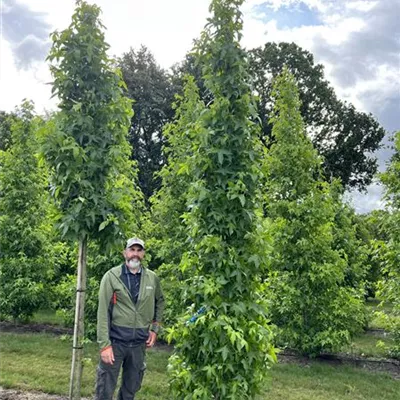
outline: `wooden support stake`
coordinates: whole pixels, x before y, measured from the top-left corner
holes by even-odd
[[[86,237],[79,241],[78,269],[77,274],[77,279],[76,302],[75,311],[74,332],[73,343],[72,360],[70,381],[69,400],[80,400],[81,383],[82,373],[84,326],[84,310],[85,302],[86,280],[87,243],[87,237]]]

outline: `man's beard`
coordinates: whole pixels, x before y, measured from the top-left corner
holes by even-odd
[[[139,268],[141,264],[139,259],[135,258],[128,260],[126,263],[129,269],[133,269],[135,270]]]

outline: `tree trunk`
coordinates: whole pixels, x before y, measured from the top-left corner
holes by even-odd
[[[77,274],[77,283],[74,327],[73,348],[70,382],[69,399],[72,400],[80,400],[81,396],[80,395],[81,386],[83,351],[84,323],[84,310],[85,302],[86,280],[87,239],[87,237],[85,237],[79,241],[78,269]]]

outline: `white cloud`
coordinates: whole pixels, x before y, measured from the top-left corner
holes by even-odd
[[[149,0],[145,1],[139,0],[128,1],[124,0],[99,0],[95,2],[103,9],[101,18],[106,28],[106,40],[111,46],[110,51],[111,55],[119,56],[131,47],[138,48],[142,44],[146,45],[153,53],[161,66],[168,68],[174,63],[181,61],[192,46],[194,38],[198,37],[207,20],[209,0],[198,0],[194,1],[182,0]],[[18,71],[10,44],[2,36],[1,41],[2,47],[0,65],[0,109],[11,110],[25,97],[34,100],[39,111],[45,108],[54,107],[55,102],[49,100],[51,94],[50,87],[44,84],[52,80],[45,61],[33,63],[28,71]],[[56,1],[52,0],[20,0],[19,3],[30,8],[37,13],[43,13],[42,19],[49,25],[49,33],[56,29],[60,31],[68,27],[75,7],[75,0]]]
[[[356,10],[365,12],[370,10],[377,5],[378,1],[365,1],[362,0],[358,1],[354,1],[349,3],[345,3],[345,7],[350,10]]]
[[[208,15],[208,0],[198,0],[194,1],[182,0],[130,0],[96,0],[88,3],[96,3],[102,10],[101,18],[106,28],[106,40],[111,46],[111,53],[118,56],[127,51],[132,47],[137,48],[142,44],[146,45],[154,54],[157,61],[164,67],[168,67],[181,60],[186,53],[192,46],[192,40],[199,35]],[[75,5],[75,0],[56,1],[52,0],[35,0],[35,9],[48,12],[47,21],[59,30],[65,29],[69,24]],[[28,0],[22,0],[27,4],[33,4]]]
[[[51,79],[47,66],[43,63],[37,63],[28,70],[17,69],[15,64],[12,50],[10,45],[2,40],[1,45],[0,83],[0,110],[12,111],[16,106],[20,105],[23,99],[30,99],[34,101],[37,107],[37,111],[41,112],[45,109],[49,109],[55,106],[55,102],[50,100],[50,88],[47,84]]]
[[[381,209],[385,208],[385,203],[382,198],[383,190],[383,186],[376,182],[369,186],[368,193],[363,193],[355,192],[347,193],[347,196],[350,201],[350,203],[355,209],[357,213],[362,214],[367,213],[374,209]]]

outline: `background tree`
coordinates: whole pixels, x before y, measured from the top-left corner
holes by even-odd
[[[30,317],[41,307],[48,305],[47,295],[46,280],[52,268],[52,252],[47,244],[49,240],[48,234],[49,230],[46,210],[47,206],[46,189],[46,170],[38,165],[38,147],[36,133],[43,121],[34,115],[34,105],[26,100],[17,111],[10,125],[10,145],[6,151],[0,151],[0,279],[0,313],[2,318],[8,317],[25,319]]]
[[[174,114],[172,106],[175,90],[169,73],[161,68],[156,62],[153,55],[146,47],[142,46],[138,51],[132,49],[123,55],[119,61],[119,65],[122,71],[123,78],[127,85],[129,98],[134,99],[132,107],[134,112],[129,133],[129,140],[133,148],[133,159],[137,161],[139,170],[138,177],[140,187],[147,203],[150,196],[160,188],[160,178],[157,174],[165,162],[165,157],[162,153],[162,147],[164,143],[164,138],[162,133],[164,125],[172,120]]]
[[[263,261],[257,252],[263,247],[262,238],[258,233],[260,222],[258,208],[260,171],[259,166],[261,146],[257,139],[256,126],[251,120],[256,117],[250,89],[245,54],[239,43],[242,26],[242,18],[239,10],[242,0],[212,0],[210,10],[212,15],[203,33],[197,49],[204,66],[203,73],[205,84],[215,100],[201,114],[196,126],[197,132],[188,153],[193,155],[187,168],[194,179],[188,199],[190,210],[186,217],[189,229],[188,249],[183,257],[181,271],[189,270],[191,277],[187,282],[183,303],[189,302],[193,304],[179,325],[171,333],[170,337],[176,340],[175,353],[170,360],[171,386],[174,399],[253,399],[264,382],[265,374],[275,356],[260,293],[260,276],[263,270]]]
[[[388,325],[391,330],[394,341],[394,345],[390,350],[390,355],[400,358],[400,265],[399,261],[400,255],[400,130],[394,135],[394,146],[395,152],[385,173],[381,174],[381,180],[385,187],[385,196],[389,210],[391,211],[387,224],[387,234],[389,239],[385,253],[385,261],[383,265],[383,278],[380,284],[380,288],[379,293],[385,302],[391,303],[393,307],[392,312],[392,316],[387,316]]]
[[[352,288],[346,281],[347,264],[346,257],[342,257],[342,247],[332,228],[338,215],[336,194],[337,188],[333,190],[328,183],[323,182],[321,167],[322,162],[307,136],[300,112],[300,102],[294,78],[286,68],[276,80],[273,93],[274,102],[274,113],[271,119],[273,126],[273,143],[268,153],[265,166],[266,176],[265,210],[270,223],[269,230],[273,241],[270,256],[270,271],[266,288],[270,305],[271,320],[278,326],[278,337],[281,345],[286,345],[304,354],[315,355],[323,351],[335,351],[348,342],[351,336],[361,328],[363,321],[363,293]]]
[[[9,113],[2,111],[0,111],[0,150],[4,151],[8,149],[11,144],[11,127],[12,123],[15,118],[15,114],[13,113]]]
[[[52,34],[53,45],[47,58],[52,62],[51,69],[53,77],[53,93],[59,97],[59,113],[49,127],[44,143],[43,150],[46,158],[52,168],[52,192],[61,211],[59,226],[64,237],[76,240],[79,244],[77,295],[70,393],[70,398],[76,399],[80,398],[80,392],[84,307],[86,284],[86,271],[87,243],[89,238],[98,240],[102,247],[110,249],[115,242],[121,247],[126,232],[133,232],[137,222],[133,217],[133,205],[138,206],[140,197],[134,186],[133,179],[134,166],[129,160],[130,151],[127,136],[128,127],[132,114],[130,101],[123,96],[124,84],[120,74],[113,69],[114,62],[107,55],[108,46],[104,39],[103,26],[99,18],[100,10],[97,6],[79,0],[69,28]]]
[[[293,43],[268,43],[262,47],[254,49],[249,52],[251,69],[251,73],[254,80],[254,87],[259,97],[258,110],[262,123],[262,128],[264,140],[271,139],[272,126],[269,120],[273,105],[271,100],[272,84],[272,78],[277,76],[282,70],[285,65],[294,76],[297,84],[301,102],[300,111],[308,133],[315,147],[324,160],[324,173],[327,179],[340,178],[343,186],[351,188],[365,189],[372,179],[377,170],[377,158],[371,155],[379,148],[385,132],[372,115],[357,111],[353,105],[338,100],[332,88],[324,77],[323,68],[321,64],[314,65],[314,59],[312,54]]]
[[[383,267],[387,248],[387,244],[389,240],[388,235],[390,231],[387,226],[390,219],[390,213],[386,210],[374,210],[367,214],[354,214],[353,219],[357,238],[362,243],[361,247],[366,249],[366,259],[364,264],[366,272],[366,296],[375,298],[378,283],[382,278]]]
[[[367,281],[370,271],[370,264],[368,264],[368,242],[364,242],[359,236],[357,217],[354,209],[344,202],[340,193],[336,193],[335,201],[336,205],[336,212],[332,228],[334,237],[333,243],[333,247],[346,262],[346,266],[344,278],[344,284],[350,287],[364,291],[366,296],[369,285]]]

